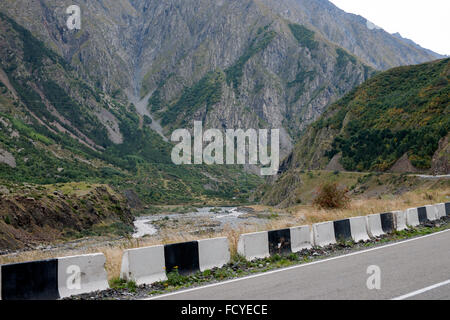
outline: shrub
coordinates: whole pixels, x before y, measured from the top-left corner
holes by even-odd
[[[3,217],[4,222],[9,225],[11,224],[11,221],[9,216],[4,216],[6,217]]]
[[[338,187],[337,183],[325,183],[318,189],[316,198],[314,200],[314,204],[322,208],[327,209],[331,209],[344,208],[348,206],[350,199],[346,194],[349,190],[346,188],[342,189]]]
[[[109,283],[111,288],[117,290],[127,290],[131,292],[136,292],[137,286],[137,284],[133,281],[127,281],[123,279],[118,278],[114,278],[109,281]]]
[[[167,273],[167,279],[168,277],[167,283],[171,286],[179,286],[187,284],[189,281],[189,277],[184,276],[179,273],[178,267],[174,267],[174,268],[171,272]]]
[[[313,39],[315,39],[315,35],[314,31],[310,30],[304,26],[303,25],[293,24],[289,24],[289,27],[293,35],[296,39],[300,45],[307,47],[310,51],[318,48],[318,42]]]

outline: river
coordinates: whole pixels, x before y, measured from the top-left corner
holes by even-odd
[[[219,229],[225,225],[236,226],[243,222],[240,217],[248,213],[248,209],[233,207],[205,207],[203,208],[198,208],[194,211],[186,213],[164,214],[156,214],[149,216],[143,216],[136,219],[134,223],[136,232],[133,235],[134,238],[141,238],[148,235],[149,236],[157,234],[158,230],[152,223],[159,220],[180,220],[185,221],[189,220],[194,221],[197,219],[209,219],[213,222],[217,222],[214,228]]]

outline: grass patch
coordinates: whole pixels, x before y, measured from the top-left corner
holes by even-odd
[[[130,292],[135,293],[137,288],[137,284],[133,281],[128,281],[118,278],[114,278],[110,280],[109,283],[111,289],[120,290],[127,290]]]

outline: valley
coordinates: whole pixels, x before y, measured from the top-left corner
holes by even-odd
[[[190,0],[119,0],[115,1],[79,0],[84,22],[81,30],[69,30],[65,23],[68,1],[49,1],[3,0],[0,7],[0,263],[15,262],[62,255],[100,251],[105,253],[109,270],[117,276],[120,249],[222,236],[236,240],[241,233],[281,228],[440,202],[449,202],[450,154],[448,140],[450,122],[450,59],[394,34],[370,26],[365,18],[344,12],[326,0],[232,0],[228,1]],[[193,131],[195,121],[201,121],[205,129],[280,130],[280,166],[277,175],[265,177],[253,165],[175,165],[171,158],[171,133],[180,128]],[[329,183],[335,183],[349,199],[348,207],[322,208],[314,203],[319,190]]]

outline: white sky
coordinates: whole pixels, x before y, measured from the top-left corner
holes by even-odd
[[[425,48],[430,49],[438,53],[443,54],[450,55],[450,0],[329,0],[340,8],[348,12],[360,15],[382,28],[390,33],[398,32],[404,37],[412,40]]]

